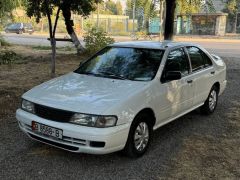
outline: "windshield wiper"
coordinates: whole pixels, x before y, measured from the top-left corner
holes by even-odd
[[[122,76],[114,74],[115,73],[104,71],[100,71],[99,73],[116,79],[126,80],[126,78]]]

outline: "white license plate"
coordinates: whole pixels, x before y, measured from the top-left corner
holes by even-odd
[[[34,121],[32,121],[32,130],[45,135],[57,138],[62,139],[62,137],[63,131],[60,129],[59,129],[52,127],[42,124],[38,123]]]

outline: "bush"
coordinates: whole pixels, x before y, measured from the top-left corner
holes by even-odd
[[[91,27],[84,37],[84,40],[86,49],[86,53],[91,53],[91,54],[96,52],[108,45],[114,43],[114,39],[110,37],[108,37],[106,31],[105,33],[102,29],[98,29],[94,27]]]
[[[15,63],[20,60],[21,60],[21,57],[14,52],[12,51],[4,50],[6,51],[2,51],[2,53],[0,50],[0,65],[5,64],[11,64]]]
[[[2,36],[1,35],[0,33],[0,46],[9,46],[10,44],[4,40]]]

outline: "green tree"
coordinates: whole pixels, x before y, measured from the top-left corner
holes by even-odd
[[[98,4],[99,8],[99,14],[108,14],[112,15],[113,14],[112,11],[108,10],[106,7],[106,3],[104,2],[102,2]],[[97,14],[97,9],[93,12],[96,14]]]
[[[117,13],[116,3],[110,0],[109,0],[105,2],[106,9],[110,11],[112,14],[116,15]]]
[[[135,4],[135,18],[137,18],[138,22],[138,30],[142,30],[145,26],[145,29],[148,25],[148,22],[149,18],[155,17],[157,14],[155,7],[156,7],[158,3],[157,0],[127,0],[126,6],[127,4],[126,13],[130,18],[133,18],[133,8]]]
[[[96,2],[99,2],[99,0],[44,0],[26,0],[25,7],[26,7],[27,15],[30,17],[35,17],[37,22],[39,22],[42,17],[45,16],[47,17],[49,26],[49,31],[50,41],[52,48],[52,63],[51,72],[53,77],[55,74],[55,67],[56,45],[56,41],[55,34],[57,26],[59,15],[61,11],[64,18],[67,31],[71,38],[75,46],[78,50],[78,52],[80,52],[84,49],[79,40],[75,32],[74,31],[73,24],[74,26],[73,21],[71,18],[71,13],[73,12],[79,14],[83,16],[87,16],[91,13],[90,12],[95,10],[96,6]],[[56,11],[56,17],[54,23],[52,21],[51,15],[52,16],[54,12],[55,9]]]
[[[181,15],[185,14],[183,15],[189,14],[196,13],[200,12],[201,8],[201,1],[199,0],[185,1],[187,0],[177,0],[177,13],[181,14]]]
[[[116,15],[122,15],[123,14],[123,10],[122,5],[120,1],[117,1],[116,4],[116,12],[117,10]]]
[[[240,11],[240,0],[227,0],[227,2],[223,11],[229,14],[228,17],[228,19],[232,25],[232,32],[235,33],[236,33],[237,27],[237,18]]]
[[[0,18],[1,18],[7,14],[8,13],[12,13],[10,12],[21,4],[21,1],[19,0],[0,0]]]

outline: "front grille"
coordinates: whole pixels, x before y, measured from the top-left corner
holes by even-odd
[[[58,109],[52,108],[37,104],[34,104],[35,109],[35,113],[36,115],[45,119],[61,122],[69,122],[70,118],[72,117],[74,113],[72,112]]]

